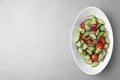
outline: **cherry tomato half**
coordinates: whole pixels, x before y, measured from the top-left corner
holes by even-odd
[[[92,28],[91,26],[91,31],[96,32],[98,30],[96,28]]]
[[[82,35],[81,34],[80,39],[85,40],[86,40],[86,36]]]
[[[95,48],[98,48],[103,49],[104,45],[101,43],[97,43],[96,45],[95,43]]]
[[[92,24],[91,26],[92,28],[96,28],[98,26],[98,22],[96,20],[96,24]]]
[[[98,55],[96,54],[92,54],[90,57],[91,61],[93,62],[97,62],[98,60]]]
[[[81,28],[84,28],[84,23],[83,21],[80,25]]]
[[[100,37],[99,39],[99,43],[100,42],[103,44],[105,44],[105,37]]]
[[[88,45],[92,43],[92,40],[87,40],[84,42]]]

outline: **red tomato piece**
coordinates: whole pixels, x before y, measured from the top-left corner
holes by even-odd
[[[96,24],[92,24],[91,26],[92,28],[96,28],[98,26],[98,22],[96,20]]]
[[[95,48],[98,48],[103,49],[104,45],[101,43],[97,43],[95,46]]]
[[[105,37],[100,37],[99,39],[99,43],[100,42],[103,44],[105,44]]]
[[[90,58],[92,62],[97,62],[98,60],[98,55],[94,53],[94,54],[91,55]]]
[[[84,42],[88,45],[92,43],[92,40],[87,40]]]
[[[96,32],[98,30],[95,28],[91,28],[91,31]]]
[[[81,34],[80,39],[85,40],[86,40],[86,36],[82,35]]]
[[[84,23],[83,21],[80,25],[81,28],[84,28]]]

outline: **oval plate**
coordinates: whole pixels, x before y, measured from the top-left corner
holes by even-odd
[[[73,56],[74,59],[79,68],[84,72],[89,75],[95,75],[99,73],[104,70],[104,69],[107,65],[111,57],[113,49],[113,34],[112,30],[111,25],[107,17],[99,8],[93,7],[88,7],[84,9],[77,15],[77,16],[74,21],[72,26],[70,38],[70,43],[71,49]],[[104,62],[100,62],[100,64],[96,67],[92,67],[84,62],[84,61],[79,54],[77,50],[76,43],[75,45],[74,39],[75,33],[79,26],[81,22],[85,20],[89,15],[94,15],[100,19],[104,19],[103,20],[105,23],[105,27],[108,32],[108,36],[110,40],[110,44],[108,50],[108,52],[104,60],[102,61]]]

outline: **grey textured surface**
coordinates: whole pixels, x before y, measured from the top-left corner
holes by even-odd
[[[120,40],[119,42],[120,37],[119,33],[120,29],[120,11],[119,7],[120,1],[118,0],[0,0],[0,80],[117,80],[120,78],[119,73],[120,75]],[[69,41],[71,28],[73,22],[77,14],[83,9],[88,6],[95,6],[103,10],[108,17],[111,23],[113,29],[114,35],[114,39],[115,41],[113,54],[109,64],[108,65],[103,72],[97,75],[93,76],[89,76],[85,74],[79,69],[74,61],[71,53]]]

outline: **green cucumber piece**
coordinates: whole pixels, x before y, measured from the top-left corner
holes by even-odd
[[[81,44],[81,47],[84,43],[84,41],[82,40],[80,40]]]
[[[93,47],[95,46],[92,44],[88,46]]]
[[[81,53],[80,52],[80,56],[83,58],[81,59],[85,59],[85,54]]]
[[[84,25],[90,25],[91,24],[91,20],[87,19],[87,21],[86,19],[84,23],[86,24]]]
[[[93,33],[89,33],[91,34],[89,35],[92,39],[96,39],[96,37]]]
[[[104,32],[106,31],[103,31],[98,34],[101,36],[106,36],[104,37],[108,36],[108,31]]]
[[[105,31],[105,29],[104,25],[101,25],[100,28],[101,31]]]
[[[105,46],[103,47],[108,48],[109,46],[109,44],[105,44]]]
[[[98,60],[100,63],[103,59],[104,58],[103,54],[99,54]]]
[[[97,36],[99,34],[99,30],[97,30],[95,34]]]
[[[81,47],[81,42],[79,41],[76,43],[77,47]]]
[[[80,32],[77,30],[75,34],[75,38],[74,39],[76,43],[78,41],[80,36]]]
[[[83,46],[83,50],[84,50],[88,47],[84,42]]]
[[[78,48],[78,52],[80,53],[84,53],[83,52],[82,48]]]
[[[99,36],[103,36],[104,32],[99,32]]]
[[[105,40],[108,45],[110,42],[108,37],[105,37]]]
[[[98,24],[97,27],[98,30],[102,24]]]
[[[92,64],[92,63],[91,59],[84,59],[84,61],[88,64]]]
[[[96,43],[96,39],[94,39],[92,43],[93,44],[95,44]]]
[[[103,33],[103,36],[108,36],[108,31],[107,31]]]
[[[85,29],[82,29],[81,33],[83,34],[85,31]]]
[[[101,51],[100,47],[99,49],[98,47],[95,51],[96,54],[99,54]]]
[[[88,30],[90,29],[90,26],[86,25],[85,24],[85,29]]]
[[[78,28],[78,31],[81,32],[84,30],[82,28]]]
[[[86,40],[88,40],[92,37],[87,37]]]
[[[88,36],[89,34],[89,32],[84,32],[84,36]]]
[[[85,57],[86,59],[90,59],[90,55],[86,54]]]
[[[94,62],[90,65],[93,67],[96,67],[99,63],[98,62]]]
[[[86,18],[88,19],[92,19],[97,18],[93,15],[90,15]]]
[[[96,19],[94,17],[91,21],[91,24],[96,24]]]
[[[88,49],[85,51],[89,54],[92,54],[92,52]]]
[[[98,19],[97,22],[100,24],[105,24],[103,20],[102,19]]]
[[[101,53],[103,54],[103,57],[104,59],[107,53],[104,49]]]
[[[93,51],[95,48],[96,47],[92,47],[90,46],[88,47],[89,51]]]

